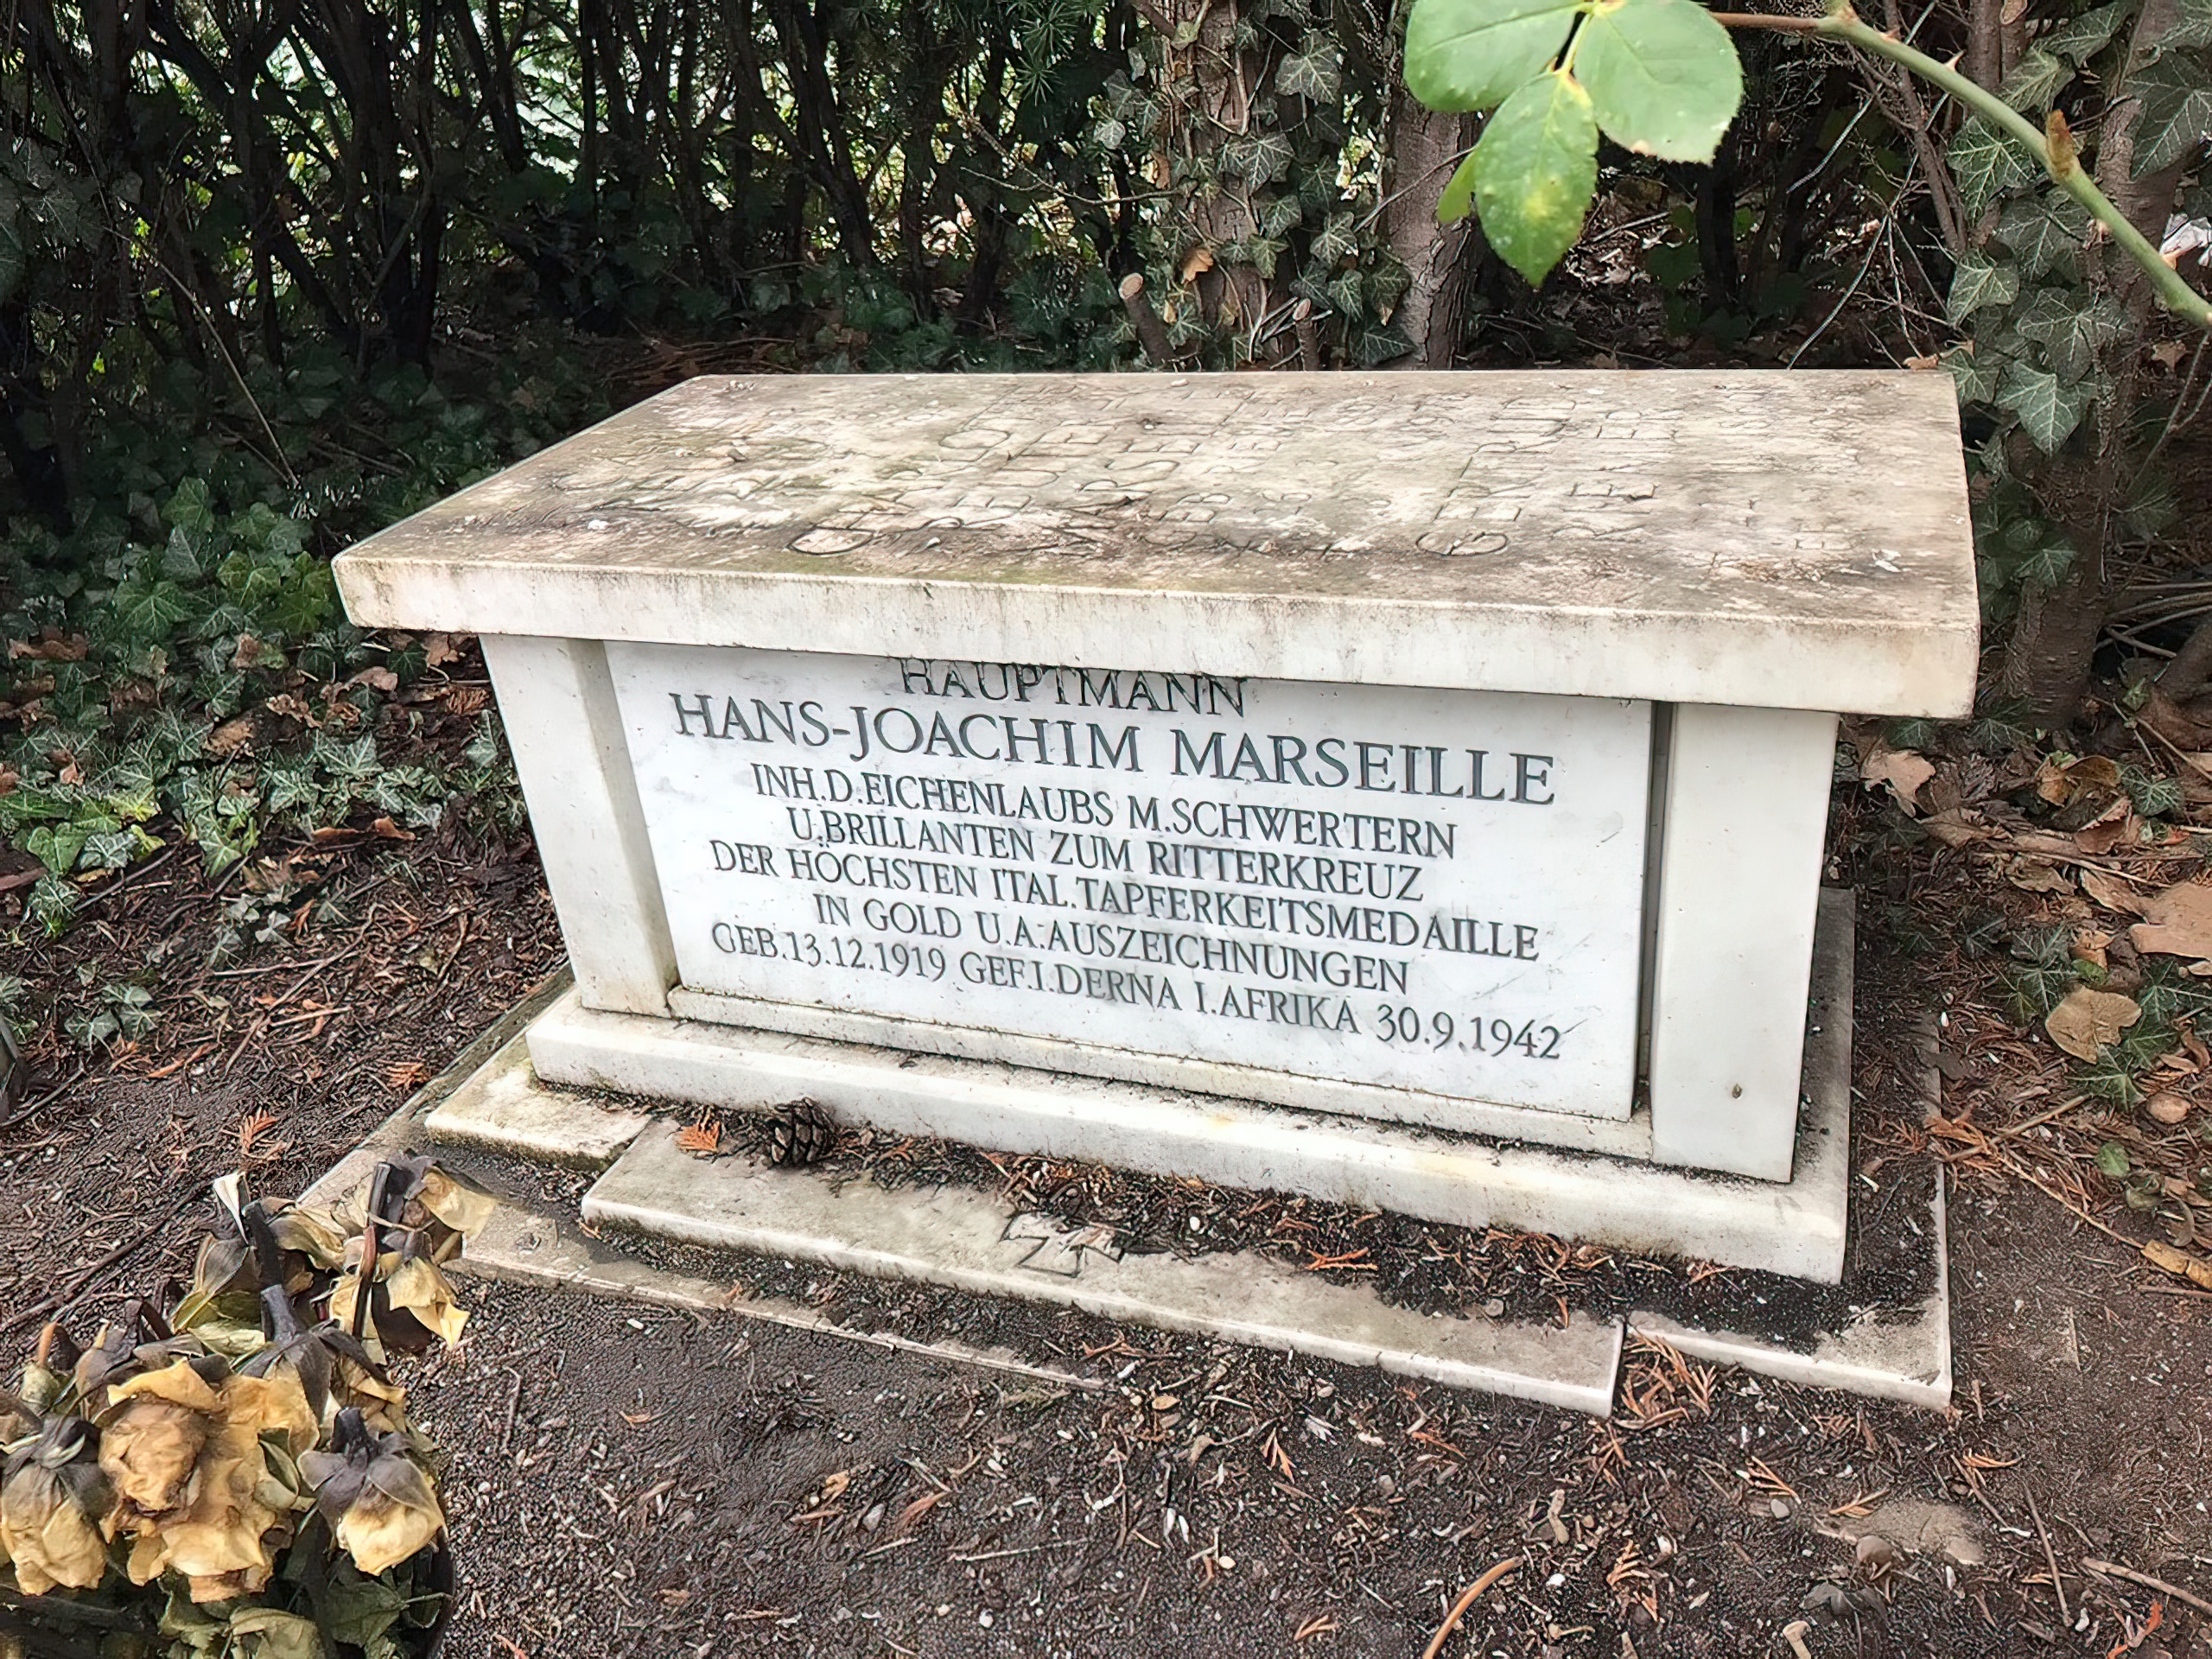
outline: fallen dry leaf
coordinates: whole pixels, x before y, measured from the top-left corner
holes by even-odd
[[[1931,814],[1922,821],[1922,826],[1930,837],[1948,848],[1955,849],[1994,837],[1997,832],[1980,822],[1977,816],[1964,809],[1952,809]]]
[[[372,833],[379,838],[399,842],[411,842],[417,839],[414,833],[398,827],[390,817],[379,817],[374,820],[372,825]]]
[[[2074,832],[2074,842],[2084,853],[2093,856],[2105,856],[2123,844],[2133,844],[2140,839],[2140,824],[2126,800],[2117,801],[2095,820]]]
[[[2179,1249],[2158,1241],[2144,1243],[2139,1248],[2144,1257],[2164,1271],[2186,1279],[2202,1288],[2212,1291],[2212,1261],[2190,1255]]]
[[[1216,258],[1210,250],[1201,245],[1194,248],[1185,256],[1181,267],[1180,280],[1187,285],[1198,276],[1215,268]]]
[[[2010,885],[2026,892],[2069,894],[2074,891],[2073,885],[2064,874],[2049,863],[2028,858],[2016,858],[2005,868],[2005,877]]]
[[[2053,1041],[2066,1053],[2084,1060],[2094,1060],[2100,1051],[2139,1020],[2142,1012],[2134,1000],[2120,994],[2081,988],[2069,994],[2047,1015],[2044,1026]]]
[[[1916,752],[1888,748],[1878,744],[1861,766],[1861,780],[1869,787],[1887,786],[1895,799],[1910,814],[1918,813],[1918,792],[1935,775],[1936,767]]]
[[[461,653],[460,644],[453,635],[441,631],[428,634],[423,641],[426,667],[435,669],[458,659]],[[463,635],[459,639],[465,640],[470,636]]]
[[[83,661],[90,650],[88,636],[74,635],[63,639],[49,629],[38,642],[11,640],[8,643],[7,656],[10,660],[26,658],[35,661],[72,663]]]
[[[251,1156],[261,1136],[277,1126],[280,1121],[275,1115],[264,1112],[252,1114],[242,1119],[238,1126],[238,1137],[240,1155]]]
[[[676,1144],[683,1150],[704,1155],[713,1154],[720,1149],[721,1135],[720,1126],[710,1121],[703,1121],[679,1128],[675,1136]]]
[[[2082,928],[2074,934],[2070,948],[2072,957],[2076,960],[2089,963],[2101,969],[2107,967],[2107,950],[2113,937],[2109,932],[2093,928]]]
[[[2107,794],[2120,789],[2120,772],[2116,762],[2105,756],[2083,756],[2064,765],[2046,760],[2037,777],[2037,793],[2050,804],[2063,806],[2090,794]]]
[[[2175,1126],[2185,1122],[2190,1111],[2190,1103],[2183,1097],[2170,1091],[2152,1096],[2145,1104],[2145,1112],[2155,1121],[2164,1125]]]
[[[430,1073],[428,1065],[418,1060],[410,1060],[397,1063],[387,1068],[384,1075],[387,1084],[395,1092],[410,1093],[429,1079]]]
[[[2147,685],[2145,699],[2135,715],[2138,721],[2177,750],[2185,752],[2202,749],[2212,736],[2212,728],[2189,713],[2154,684]]]
[[[2139,951],[2202,959],[2212,957],[2212,887],[2182,881],[2144,900],[2139,907],[2145,919],[2129,929],[2129,938]]]
[[[250,746],[253,734],[253,725],[251,717],[241,715],[216,727],[208,735],[205,746],[208,752],[219,758],[229,758],[245,750]]]
[[[2082,889],[2097,904],[2107,909],[2139,915],[2142,914],[2143,902],[2132,885],[2120,876],[2090,867],[2083,867],[2079,873]]]

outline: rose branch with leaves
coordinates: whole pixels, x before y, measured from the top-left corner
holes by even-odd
[[[2092,654],[2121,600],[2123,550],[2152,546],[2175,518],[2174,494],[2155,461],[2206,401],[2195,392],[2212,332],[2212,308],[2158,245],[2171,226],[2212,220],[2212,183],[2201,172],[2212,118],[2212,0],[2075,0],[2027,16],[2000,0],[1966,0],[1968,73],[1912,43],[1919,26],[1877,29],[1844,4],[1820,16],[1707,11],[1690,0],[1416,0],[1407,26],[1404,78],[1414,96],[1437,111],[1491,113],[1439,207],[1447,219],[1474,213],[1497,252],[1535,283],[1573,246],[1596,192],[1599,134],[1630,151],[1669,162],[1710,162],[1737,111],[1745,80],[1729,29],[1770,31],[1852,49],[1868,97],[1907,140],[1901,167],[1884,171],[1885,221],[1923,188],[1952,272],[1943,321],[1958,338],[1937,356],[1974,416],[1977,552],[1986,618],[2010,630],[1995,689],[2011,719],[2063,724],[2082,707]],[[2178,700],[2212,686],[2212,613],[2159,674],[2160,690]],[[2190,365],[2163,406],[2146,363]]]

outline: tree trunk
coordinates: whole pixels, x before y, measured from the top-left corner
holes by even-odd
[[[2094,453],[2086,460],[2050,464],[2038,489],[2080,552],[2076,563],[2054,590],[2027,594],[2009,643],[1999,683],[2034,715],[2056,725],[2069,723],[2078,714],[2112,597],[2107,558],[2121,493],[2136,469],[2126,447],[2139,396],[2139,350],[2155,297],[2142,271],[2126,255],[2107,246],[2103,274],[2108,289],[2127,311],[2131,325],[2102,355],[2113,384],[2112,397],[2094,409]],[[2141,115],[2140,74],[2158,56],[2158,42],[2178,21],[2178,0],[2146,0],[2134,23],[2124,69],[2113,89],[2100,134],[2094,175],[2101,189],[2155,245],[2161,237],[2182,170],[2177,167],[2139,179],[2133,176],[2134,133]]]
[[[1471,115],[1435,113],[1420,104],[1394,78],[1388,137],[1389,165],[1383,185],[1382,232],[1387,244],[1408,273],[1408,286],[1394,318],[1414,347],[1404,365],[1433,370],[1452,367],[1464,334],[1472,274],[1486,250],[1472,213],[1447,227],[1437,222],[1437,202],[1480,126]]]
[[[1183,119],[1169,142],[1185,160],[1218,149],[1227,139],[1251,137],[1259,120],[1253,109],[1255,93],[1271,85],[1277,63],[1254,16],[1248,29],[1244,13],[1262,10],[1249,0],[1136,0],[1138,12],[1166,43],[1165,92],[1179,105]],[[1202,264],[1195,280],[1202,315],[1210,324],[1243,334],[1255,343],[1262,320],[1289,303],[1289,294],[1249,264],[1217,260]],[[1217,179],[1191,191],[1182,205],[1195,247],[1211,251],[1247,240],[1257,229],[1249,187]],[[1280,131],[1296,124],[1295,100],[1278,95],[1274,125]],[[1156,156],[1157,184],[1165,185],[1177,171],[1174,155]],[[1286,350],[1295,345],[1284,330]]]

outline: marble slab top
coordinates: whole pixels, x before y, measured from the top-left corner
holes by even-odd
[[[390,528],[340,556],[337,579],[353,619],[373,626],[1120,668],[1902,714],[1956,715],[1971,706],[1980,626],[1966,483],[1952,383],[1936,372],[1564,371],[1456,372],[715,377],[684,383]]]

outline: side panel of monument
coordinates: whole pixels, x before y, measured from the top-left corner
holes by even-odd
[[[760,1108],[803,1094],[885,1127],[1357,1201],[1470,1224],[1495,1220],[1834,1278],[1841,1267],[1848,1075],[1817,1099],[1818,952],[1847,950],[1848,908],[1819,886],[1838,713],[1955,715],[1971,702],[1977,626],[1962,467],[1949,388],[1923,375],[1583,374],[729,378],[681,386],[342,555],[340,585],[359,622],[481,632],[577,979],[531,1033],[532,1062],[547,1081]],[[1884,477],[1878,505],[1847,483]]]

